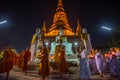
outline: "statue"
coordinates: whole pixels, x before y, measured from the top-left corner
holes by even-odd
[[[42,34],[40,29],[38,28],[37,27],[36,32],[33,36],[32,38],[30,51],[31,53],[31,61],[34,61],[36,56],[36,53],[40,51],[40,46],[41,48],[43,44],[42,39]]]
[[[86,49],[89,54],[92,49],[91,41],[90,40],[90,36],[87,32],[87,29],[85,28],[83,28],[83,30],[81,34],[80,33],[80,37],[83,43],[85,48],[86,48]]]

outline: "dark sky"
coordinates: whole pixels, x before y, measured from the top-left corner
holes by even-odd
[[[25,48],[30,46],[31,39],[33,34],[34,34],[37,27],[41,27],[43,24],[43,22],[45,19],[47,28],[49,28],[52,23],[53,17],[57,7],[57,0],[32,0],[34,1],[18,0],[15,1],[11,0],[7,1],[3,0],[5,1],[0,2],[0,21],[5,20],[9,21],[8,22],[8,23],[0,25],[0,48],[7,45],[11,45],[17,49],[18,50],[25,49]],[[67,14],[67,15],[69,22],[73,29],[73,32],[76,28],[77,20],[78,18],[82,27],[86,27],[91,36],[91,39],[93,46],[102,45],[104,45],[111,37],[113,33],[114,32],[110,31],[103,30],[99,27],[103,26],[112,27],[110,28],[120,27],[120,6],[118,0],[63,0],[63,5]]]

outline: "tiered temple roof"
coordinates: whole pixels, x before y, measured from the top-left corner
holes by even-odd
[[[64,29],[63,30],[63,35],[68,36],[72,36],[76,35],[76,33],[79,34],[77,33],[78,31],[78,30],[82,29],[80,27],[82,26],[78,25],[77,30],[77,31],[75,34],[72,30],[70,25],[69,24],[67,16],[65,10],[63,6],[62,0],[58,0],[58,5],[56,11],[54,15],[53,22],[50,28],[48,33],[46,32],[46,28],[45,23],[44,21],[43,27],[45,34],[44,32],[45,36],[58,36],[60,31],[60,28]]]

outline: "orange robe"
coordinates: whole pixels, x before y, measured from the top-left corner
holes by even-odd
[[[61,52],[60,50],[60,54],[59,52],[58,57],[60,62],[59,65],[59,71],[63,73],[64,73],[68,72],[69,66],[68,68],[68,64],[65,58],[65,53],[63,49]]]
[[[15,66],[17,66],[18,68],[19,63],[19,59],[20,59],[19,55],[16,54],[14,65]]]
[[[50,75],[50,68],[49,57],[49,53],[47,49],[45,49],[45,50],[41,52],[39,56],[41,57],[39,67],[39,75],[48,76]]]
[[[22,58],[22,70],[23,72],[27,70],[27,65],[30,60],[31,53],[29,52],[31,51],[25,51],[24,53],[23,51]]]
[[[16,53],[13,53],[13,65],[16,66],[17,66],[17,61],[18,57]]]
[[[23,52],[22,52],[17,56],[19,57],[18,62],[18,67],[21,71],[22,69],[23,57],[22,59]]]
[[[62,46],[61,45],[57,45],[55,48],[54,59],[54,66],[55,64],[54,69],[55,70],[59,71],[60,64],[60,60],[58,56],[58,55],[62,49]]]
[[[5,50],[4,55],[3,53],[3,57],[4,57],[0,63],[0,74],[3,73],[5,73],[6,71],[7,75],[6,79],[7,79],[10,71],[13,67],[13,62],[14,56],[13,55],[14,53],[10,50]]]

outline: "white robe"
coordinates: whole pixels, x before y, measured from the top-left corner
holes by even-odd
[[[90,79],[90,70],[88,60],[88,53],[84,50],[83,50],[80,55],[81,56],[80,61],[80,78],[83,79]]]
[[[97,70],[101,73],[102,73],[103,69],[103,57],[101,52],[97,52],[99,53],[96,53],[95,58]]]

